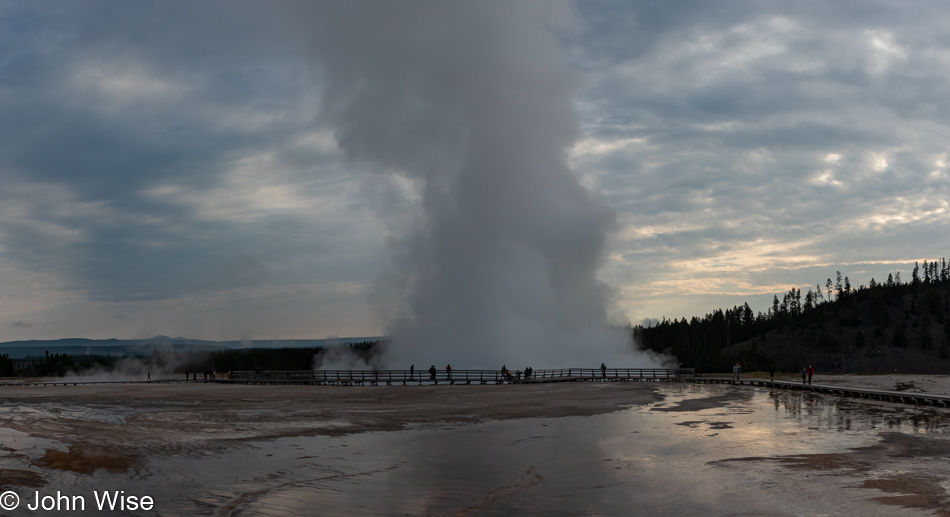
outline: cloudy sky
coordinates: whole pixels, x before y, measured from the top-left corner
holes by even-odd
[[[4,2],[0,8],[0,339],[131,338],[164,334],[209,339],[311,338],[378,335],[387,331],[378,284],[392,266],[392,243],[420,210],[420,182],[398,174],[380,175],[342,150],[325,102],[333,71],[319,59],[337,39],[321,37],[320,9],[260,2]],[[598,277],[613,289],[612,321],[690,316],[745,302],[762,311],[775,293],[822,284],[838,269],[857,285],[947,254],[950,183],[950,9],[943,2],[590,2],[536,8],[533,15],[555,37],[568,74],[580,132],[565,150],[571,170],[615,211],[617,223]],[[490,30],[475,30],[469,38],[494,38]]]

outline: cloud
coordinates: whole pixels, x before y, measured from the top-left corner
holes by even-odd
[[[250,312],[256,315],[255,337],[341,336],[361,326],[348,316],[338,328],[329,316],[312,325],[305,310],[291,310],[269,295],[242,302],[238,293],[283,293],[301,286],[360,286],[357,294],[344,288],[305,287],[321,294],[292,296],[317,314],[365,314],[363,336],[382,332],[371,305],[393,301],[370,289],[381,272],[400,266],[388,255],[452,182],[430,181],[443,170],[457,170],[465,148],[463,114],[452,95],[481,93],[486,120],[498,85],[555,69],[545,80],[521,83],[507,104],[519,109],[559,91],[573,95],[573,109],[553,112],[540,129],[517,121],[484,136],[534,149],[533,135],[563,128],[560,116],[578,117],[561,137],[570,169],[616,213],[617,232],[609,239],[597,277],[617,293],[608,314],[625,314],[630,320],[691,315],[747,300],[765,307],[771,290],[815,284],[839,269],[859,284],[918,259],[946,255],[941,237],[947,233],[950,60],[949,10],[940,2],[624,2],[597,0],[544,8],[541,24],[555,42],[538,47],[532,35],[515,29],[530,4],[502,5],[511,38],[486,38],[474,23],[454,37],[438,32],[455,20],[449,8],[426,10],[434,25],[419,28],[406,6],[392,3],[354,15],[376,31],[350,40],[331,76],[314,58],[334,36],[310,23],[313,6],[289,3],[279,8],[254,2],[131,4],[97,1],[58,5],[17,2],[0,7],[0,182],[0,306],[9,321],[32,322],[32,327],[8,325],[0,339],[73,336],[122,337],[139,332],[233,338]],[[407,45],[425,53],[444,52],[444,66],[418,82],[421,64],[403,57]],[[357,133],[348,125],[392,118],[404,122]],[[189,312],[212,311],[214,324],[178,324]],[[471,82],[453,62],[490,72]],[[390,174],[395,168],[423,171],[414,178]],[[389,102],[409,97],[419,105]],[[432,41],[462,42],[434,48]]]
[[[938,242],[924,238],[947,230],[944,202],[950,193],[942,164],[947,142],[946,98],[937,92],[949,86],[947,68],[932,65],[946,59],[948,43],[938,28],[950,13],[934,4],[796,5],[739,2],[728,4],[694,4],[673,15],[674,8],[632,4],[584,4],[589,30],[576,40],[575,54],[593,79],[581,96],[585,144],[575,149],[574,166],[620,210],[623,227],[613,248],[625,260],[609,262],[601,276],[623,287],[620,303],[641,317],[696,315],[768,290],[810,285],[839,268],[853,267],[881,277],[883,262],[946,254]],[[666,300],[643,303],[645,293],[655,293]]]

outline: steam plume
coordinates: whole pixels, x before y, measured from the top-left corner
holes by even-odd
[[[354,161],[385,174],[403,175],[419,186],[423,213],[410,230],[392,243],[396,273],[387,286],[399,293],[400,309],[389,321],[394,366],[452,363],[455,368],[598,364],[602,361],[645,366],[649,359],[642,355],[635,359],[627,333],[608,329],[605,322],[610,290],[594,276],[605,258],[606,238],[615,225],[615,213],[596,195],[582,186],[565,162],[565,152],[580,133],[572,100],[580,80],[565,66],[563,53],[549,25],[572,15],[568,5],[552,2],[388,2],[346,1],[305,7],[324,75],[324,118],[333,128],[340,147]]]

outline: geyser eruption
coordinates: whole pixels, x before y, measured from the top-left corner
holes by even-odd
[[[615,225],[615,215],[602,199],[581,185],[566,163],[566,151],[580,134],[572,98],[580,80],[567,66],[551,26],[572,16],[568,5],[551,2],[388,2],[347,1],[304,6],[317,52],[325,82],[323,116],[334,131],[340,148],[355,162],[384,174],[405,175],[419,187],[423,215],[393,243],[395,271],[387,286],[397,291],[401,306],[388,325],[393,344],[389,361],[391,367],[424,367],[497,368],[504,362],[512,366],[590,366],[606,361],[613,366],[653,366],[657,362],[632,348],[629,334],[606,326],[606,307],[612,292],[595,275],[605,258],[607,236]]]

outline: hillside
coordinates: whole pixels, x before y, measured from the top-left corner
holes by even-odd
[[[899,274],[889,276],[885,282],[870,281],[867,286],[851,287],[849,279],[836,274],[837,282],[827,280],[824,292],[820,286],[808,291],[803,299],[801,290],[792,289],[780,299],[777,295],[767,312],[754,314],[747,304],[724,310],[719,309],[701,318],[664,320],[654,327],[634,327],[634,334],[638,341],[650,349],[672,353],[686,366],[694,366],[701,372],[728,372],[736,361],[742,363],[744,370],[766,370],[771,363],[780,371],[798,372],[809,363],[824,372],[859,373],[950,373],[950,272],[945,259],[916,265],[910,281],[902,282]]]
[[[14,359],[42,356],[47,352],[51,354],[87,355],[125,357],[148,356],[156,352],[171,352],[185,353],[191,351],[214,351],[236,349],[324,348],[344,346],[353,343],[381,339],[377,337],[331,338],[324,339],[219,341],[200,340],[181,337],[172,338],[162,335],[145,339],[96,339],[74,338],[51,340],[31,340],[0,342],[0,354],[4,354]]]

